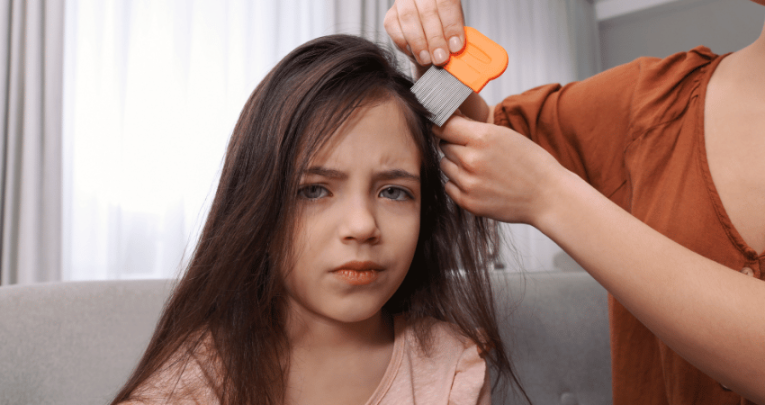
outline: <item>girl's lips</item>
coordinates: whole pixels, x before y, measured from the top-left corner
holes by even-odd
[[[349,284],[354,285],[365,285],[369,284],[373,282],[378,278],[379,272],[376,270],[362,270],[362,271],[347,269],[342,269],[332,272],[339,278]]]
[[[350,285],[366,285],[375,281],[379,277],[379,272],[383,270],[383,266],[371,261],[350,261],[332,270],[333,274]]]

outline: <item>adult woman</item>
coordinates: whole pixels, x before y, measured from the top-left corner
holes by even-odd
[[[113,403],[290,404],[294,403],[385,404],[437,401],[476,404],[489,402],[487,363],[514,380],[498,331],[493,310],[486,263],[496,242],[493,224],[465,213],[447,200],[438,168],[438,154],[422,108],[410,92],[411,82],[394,69],[388,54],[370,42],[357,37],[338,35],[320,38],[300,46],[284,58],[259,85],[245,105],[230,142],[215,199],[189,268],[173,293],[142,361]]]
[[[765,127],[765,32],[750,46],[723,58],[702,47],[661,60],[646,57],[578,83],[541,87],[507,99],[491,109],[475,94],[466,103],[462,111],[479,122],[456,116],[435,132],[444,139],[442,168],[450,179],[446,191],[456,202],[473,213],[505,221],[530,223],[549,235],[611,292],[612,355],[615,404],[654,404],[741,403],[747,400],[765,404],[765,344],[765,312],[760,309],[765,301],[765,179],[765,140],[761,129]],[[386,17],[386,29],[400,48],[422,64],[445,63],[444,52],[462,47],[460,3],[398,0]]]

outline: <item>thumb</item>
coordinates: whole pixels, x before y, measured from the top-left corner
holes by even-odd
[[[487,125],[487,124],[475,121],[463,115],[459,111],[453,115],[441,127],[435,126],[433,128],[433,132],[437,137],[446,142],[459,145],[467,145],[472,139],[474,134],[478,133],[482,125]]]

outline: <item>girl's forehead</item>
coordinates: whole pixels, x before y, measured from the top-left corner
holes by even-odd
[[[392,100],[385,100],[374,103],[370,103],[357,108],[324,143],[314,155],[310,161],[308,166],[323,165],[333,162],[338,164],[361,163],[366,161],[392,164],[398,162],[411,164],[415,162],[419,167],[420,151],[399,102]]]

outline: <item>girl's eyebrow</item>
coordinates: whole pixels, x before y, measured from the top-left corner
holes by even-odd
[[[416,175],[404,170],[398,169],[394,169],[376,173],[375,178],[379,180],[386,180],[405,179],[420,182],[420,176]]]
[[[323,167],[315,166],[309,168],[305,170],[304,175],[316,175],[333,179],[342,180],[347,179],[348,175],[345,173],[337,170],[325,168]]]
[[[405,179],[420,182],[420,176],[411,173],[401,169],[392,169],[390,170],[382,171],[375,173],[374,178],[377,180],[386,180]],[[316,175],[332,179],[340,180],[344,180],[348,178],[347,174],[341,171],[315,166],[305,170],[304,175]]]

